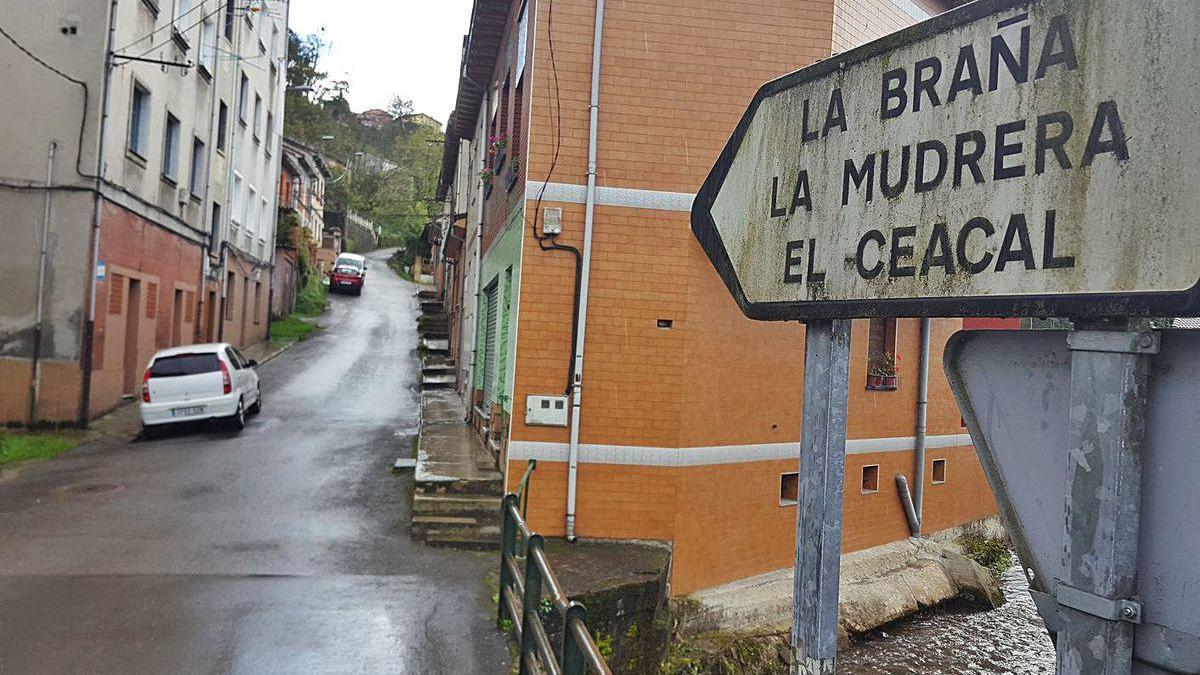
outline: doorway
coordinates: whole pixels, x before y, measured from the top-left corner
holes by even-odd
[[[141,301],[141,283],[139,279],[129,278],[125,319],[125,340],[123,362],[123,393],[127,395],[135,395],[139,382],[139,357],[138,353]]]
[[[171,346],[180,346],[183,342],[184,300],[184,291],[177,289],[174,292],[172,323],[172,331]]]
[[[217,319],[216,310],[217,300],[216,291],[209,291],[207,296],[206,315],[206,342],[216,342],[216,323]]]

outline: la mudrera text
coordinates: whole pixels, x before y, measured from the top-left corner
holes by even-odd
[[[770,217],[783,222],[798,211],[813,212],[814,206],[844,208],[935,191],[1086,169],[1101,161],[1127,162],[1131,150],[1117,100],[1102,100],[1083,115],[1065,110],[1048,110],[1026,118],[1008,119],[987,127],[949,130],[944,135],[846,157],[820,175],[812,175],[802,162],[797,174],[770,178]],[[1064,214],[1057,210],[1022,213],[1019,206],[1000,223],[981,215],[954,222],[896,223],[887,228],[866,227],[845,258],[863,280],[941,275],[978,275],[1014,270],[1074,268],[1076,260],[1055,238]],[[1068,16],[1055,16],[1035,35],[1027,13],[1000,21],[987,47],[971,43],[945,56],[931,56],[881,73],[877,106],[868,123],[888,125],[907,115],[965,102],[997,92],[1004,97],[1020,96],[1019,88],[1050,77],[1079,71],[1080,64]],[[855,110],[848,109],[841,88],[833,88],[825,98],[803,101],[799,109],[801,146],[853,131]],[[819,250],[825,244],[819,236],[787,241],[781,280],[785,283],[819,285],[826,281]],[[836,181],[820,194],[840,199],[840,204],[813,205],[815,180]]]

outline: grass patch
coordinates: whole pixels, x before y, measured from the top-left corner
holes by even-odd
[[[983,525],[977,522],[967,524],[955,541],[962,547],[963,553],[990,571],[998,577],[1015,564],[1007,539],[991,537]]]
[[[71,449],[80,443],[82,437],[79,433],[63,432],[37,432],[33,433],[0,431],[0,465],[34,459],[48,459]]]
[[[328,289],[318,274],[311,274],[308,281],[298,294],[293,314],[299,316],[313,317],[322,314],[326,310],[328,299]]]
[[[316,329],[315,325],[294,315],[290,315],[281,319],[275,320],[270,323],[270,339],[274,341],[294,341],[306,339],[311,332]]]

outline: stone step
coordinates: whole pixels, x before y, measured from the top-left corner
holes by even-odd
[[[451,363],[447,364],[423,364],[422,369],[422,373],[428,375],[454,374],[456,370],[455,364]]]
[[[421,339],[421,345],[426,351],[436,353],[444,353],[449,351],[449,344],[447,339]]]
[[[426,375],[422,377],[421,386],[423,390],[446,389],[452,389],[456,383],[456,377],[452,375]]]
[[[425,515],[415,515],[412,519],[412,525],[414,529],[420,528],[424,529],[443,528],[473,528],[479,524],[475,517],[461,516]]]
[[[494,534],[468,533],[437,533],[427,533],[423,539],[425,544],[431,546],[480,551],[497,551],[500,547],[500,536],[498,532]]]
[[[413,499],[414,523],[417,516],[471,517],[479,524],[497,524],[500,518],[501,499],[493,496],[455,495],[448,494],[438,495],[414,494]]]
[[[503,479],[497,472],[495,478],[436,480],[422,480],[418,477],[414,490],[414,494],[435,495],[469,495],[499,497],[503,497],[504,485]]]

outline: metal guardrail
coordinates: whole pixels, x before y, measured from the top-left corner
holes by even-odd
[[[502,535],[499,602],[497,624],[503,631],[508,620],[519,645],[519,674],[546,673],[553,675],[581,675],[585,673],[612,674],[587,628],[587,610],[582,604],[568,599],[552,571],[544,551],[543,537],[529,530],[519,509],[520,499],[516,494],[508,493],[502,503]],[[557,649],[551,644],[542,619],[545,598],[562,619],[562,637]],[[518,561],[518,535],[524,543],[523,572]]]

